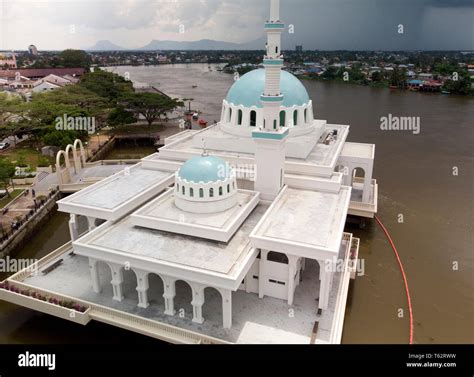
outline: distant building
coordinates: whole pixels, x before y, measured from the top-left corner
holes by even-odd
[[[13,69],[17,68],[16,57],[14,53],[12,52],[0,52],[0,69],[6,68],[7,69]]]
[[[36,56],[38,55],[38,51],[36,46],[32,44],[30,46],[29,44],[28,50],[30,54]]]
[[[303,46],[301,45],[296,45],[296,50],[295,48],[296,52],[303,52]]]
[[[32,79],[40,79],[45,77],[51,74],[59,76],[70,75],[76,77],[82,76],[85,72],[85,68],[52,68],[30,69],[20,69],[14,70],[0,70],[0,78],[15,78],[17,71],[22,76]]]

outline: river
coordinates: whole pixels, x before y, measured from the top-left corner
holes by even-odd
[[[473,266],[473,231],[474,98],[386,90],[333,82],[303,81],[312,100],[316,119],[327,119],[329,123],[351,125],[348,141],[376,144],[374,175],[379,185],[379,216],[390,231],[404,265],[411,293],[414,319],[414,338],[416,343],[469,343],[474,341]],[[383,234],[374,221],[370,221],[364,229],[348,225],[346,229],[362,239],[359,256],[364,262],[364,275],[351,282],[342,343],[407,343],[409,327],[407,303],[402,277],[393,252]],[[131,80],[153,85],[171,96],[193,98],[192,107],[201,111],[204,118],[210,121],[219,119],[221,103],[233,81],[233,76],[217,71],[214,64],[209,71],[207,63],[150,67],[116,67],[111,70],[122,74],[129,73]],[[136,342],[149,342],[144,337],[96,323],[83,327],[5,303],[0,303],[0,324],[2,329],[0,343],[45,342],[104,342],[107,336],[112,341],[125,337]],[[67,218],[62,214],[56,214],[19,255],[23,257],[41,256],[67,241]],[[421,132],[417,134],[407,131],[381,131],[379,118],[390,115],[420,117]]]

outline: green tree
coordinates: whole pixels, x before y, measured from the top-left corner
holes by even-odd
[[[403,85],[405,81],[405,74],[404,70],[401,70],[397,68],[393,68],[395,69],[391,72],[389,80],[391,86],[396,86],[398,87],[403,86]]]
[[[122,107],[118,107],[114,109],[110,112],[110,113],[107,120],[107,124],[113,127],[126,124],[130,124],[136,122],[136,119],[133,113],[127,111]]]
[[[145,118],[150,127],[154,121],[161,118],[162,116],[178,107],[185,105],[176,99],[171,98],[157,93],[150,93],[146,92],[144,93],[134,93],[123,96],[120,102],[124,109],[133,113],[137,118],[141,115]]]
[[[15,165],[5,158],[0,158],[0,183],[4,188],[6,191],[8,196],[11,197],[11,196],[8,190],[8,187],[15,173]]]
[[[133,93],[134,91],[132,82],[119,75],[109,72],[101,70],[96,70],[82,76],[78,85],[92,92],[108,101],[110,104],[115,105],[120,97],[126,94]]]
[[[68,49],[61,52],[59,56],[61,63],[64,67],[77,68],[77,67],[84,68],[88,68],[90,63],[90,57],[86,52],[81,50]]]

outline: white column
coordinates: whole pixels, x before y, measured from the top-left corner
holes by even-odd
[[[192,286],[192,290],[193,298],[191,303],[193,307],[193,317],[192,321],[196,323],[202,324],[204,322],[204,318],[202,316],[202,306],[204,303],[204,285],[197,283],[193,282],[189,284]]]
[[[96,218],[92,217],[87,217],[88,224],[89,230],[90,231],[91,231],[96,228],[95,222]]]
[[[250,125],[250,110],[247,108],[246,107],[243,111],[242,126],[245,127],[249,127]]]
[[[230,290],[224,289],[220,289],[221,294],[222,298],[222,303],[223,323],[223,327],[226,329],[230,329],[232,326],[232,291]]]
[[[264,297],[265,285],[267,277],[266,276],[266,262],[269,250],[264,250],[262,249],[260,254],[259,269],[259,298],[263,298]]]
[[[112,273],[112,278],[111,282],[113,289],[113,299],[117,301],[122,301],[124,297],[123,296],[122,286],[123,280],[123,273],[122,266],[118,264],[113,263],[109,263]]]
[[[175,279],[168,276],[165,276],[161,275],[163,281],[164,287],[164,293],[163,295],[165,303],[165,314],[173,316],[175,314],[174,305],[174,298],[176,294],[175,287]]]
[[[362,198],[362,202],[368,203],[370,199],[371,186],[372,176],[372,167],[370,166],[364,166],[364,174],[365,172],[364,181],[363,194]]]
[[[329,297],[334,273],[334,262],[330,261],[324,262],[326,261],[318,261],[320,265],[320,283],[319,304],[319,308],[324,310],[328,308]]]
[[[142,308],[147,308],[149,305],[147,294],[149,287],[148,272],[142,270],[136,269],[134,269],[137,279],[137,285],[136,289],[138,294],[138,306]]]
[[[304,120],[304,108],[302,107],[298,107],[298,126],[305,126],[306,124]]]
[[[226,117],[226,110],[227,108],[224,101],[223,102],[221,113],[221,122],[224,123],[226,122],[225,115]]]
[[[74,241],[78,238],[78,222],[77,215],[73,214],[70,214],[69,227],[70,234],[71,236],[71,240]]]
[[[288,268],[288,305],[293,305],[294,293],[296,287],[295,284],[295,276],[297,271],[297,267],[298,257],[293,255],[288,255],[287,253],[288,261],[289,261]]]
[[[97,260],[93,259],[94,258],[89,258],[89,266],[93,291],[96,293],[100,293],[101,291],[100,280],[98,268],[97,264]]]
[[[230,107],[232,108],[232,112],[230,122],[232,126],[238,125],[237,124],[238,108],[234,107]]]

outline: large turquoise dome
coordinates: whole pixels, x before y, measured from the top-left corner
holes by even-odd
[[[248,107],[255,106],[260,108],[263,107],[260,100],[260,97],[264,90],[265,82],[265,69],[258,69],[249,72],[236,81],[230,89],[226,98],[227,102],[236,106],[241,105]],[[290,73],[282,70],[280,79],[281,91],[284,95],[283,107],[301,106],[307,104],[310,100],[307,91],[299,79]]]
[[[183,164],[178,173],[179,177],[190,182],[198,183],[202,182],[206,183],[210,182],[223,181],[229,178],[230,171],[227,167],[226,163],[223,159],[213,156],[201,156],[192,158]]]

